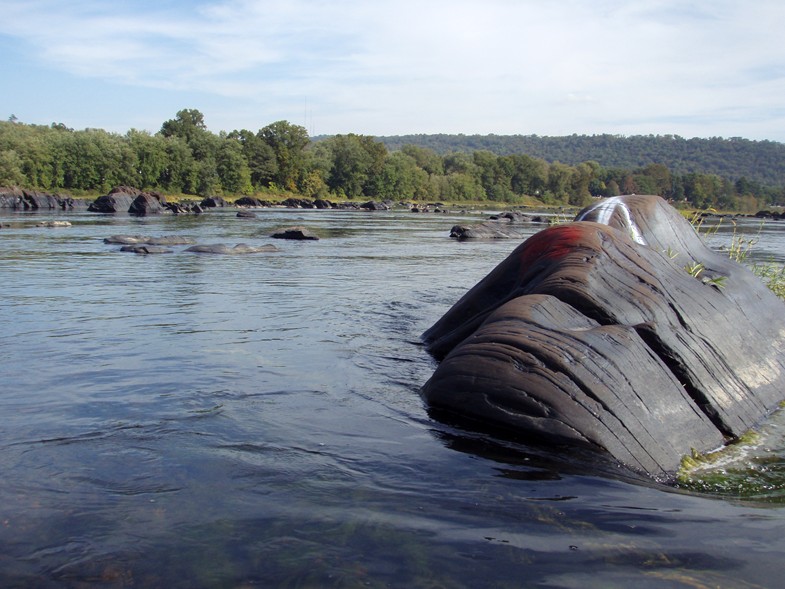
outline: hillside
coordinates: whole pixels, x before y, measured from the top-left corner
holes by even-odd
[[[755,141],[739,138],[687,139],[673,135],[657,136],[582,135],[562,136],[510,135],[480,135],[420,134],[395,136],[376,137],[392,151],[407,145],[415,145],[431,149],[439,154],[487,150],[498,155],[525,154],[552,162],[576,165],[585,161],[595,161],[607,168],[637,169],[650,164],[664,164],[675,174],[698,173],[714,174],[733,180],[744,178],[770,186],[785,186],[785,144],[771,141]]]

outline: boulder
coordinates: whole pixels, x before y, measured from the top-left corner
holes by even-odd
[[[391,208],[389,204],[383,202],[373,201],[368,201],[358,206],[361,209],[371,211],[385,211]]]
[[[217,196],[213,196],[211,197],[206,197],[201,201],[200,205],[203,209],[210,208],[220,208],[225,207],[230,205],[226,200],[221,197]]]
[[[23,195],[22,202],[25,210],[52,210],[60,208],[60,202],[57,196],[50,194],[27,190],[23,190]]]
[[[506,223],[502,223],[497,221],[489,221],[470,225],[456,225],[451,228],[450,233],[450,237],[460,241],[472,239],[523,239],[528,233],[513,227]]]
[[[18,209],[23,207],[24,192],[18,187],[12,186],[14,187],[0,187],[0,208]]]
[[[335,204],[328,200],[324,199],[315,199],[313,202],[313,206],[317,209],[329,209],[336,208]]]
[[[161,246],[149,245],[126,245],[119,250],[122,252],[130,252],[142,255],[155,254],[160,254],[173,253],[173,250]]]
[[[231,255],[276,252],[279,250],[273,245],[251,246],[244,244],[238,244],[234,247],[230,247],[223,244],[212,244],[210,245],[197,245],[190,247],[185,250],[187,252],[213,254]]]
[[[235,201],[235,205],[239,207],[250,207],[259,208],[269,206],[271,205],[267,202],[262,200],[255,197],[245,196],[240,198]]]
[[[105,195],[99,197],[92,203],[88,206],[88,211],[92,212],[112,214],[117,213],[127,213],[135,199],[138,195],[119,192],[111,194]]]
[[[479,239],[522,239],[530,233],[528,227],[533,223],[541,223],[545,220],[541,217],[535,218],[517,211],[512,211],[490,216],[488,221],[470,225],[454,225],[450,232],[450,237],[460,240]]]
[[[170,245],[183,245],[194,244],[194,239],[180,236],[172,235],[156,237],[137,235],[123,235],[121,234],[108,237],[104,239],[104,243],[109,244],[132,245],[154,245],[159,246]]]
[[[315,208],[314,202],[308,199],[300,198],[295,198],[291,197],[293,198],[288,198],[281,202],[281,205],[288,208],[297,208],[310,209]]]
[[[151,214],[159,214],[165,211],[166,200],[163,195],[156,193],[141,193],[132,202],[128,210],[129,214],[140,216],[145,216]]]
[[[307,228],[300,226],[296,226],[276,231],[270,237],[278,239],[301,240],[317,240],[320,238],[312,233]]]
[[[627,196],[604,200],[580,212],[573,223],[551,227],[531,236],[422,335],[430,352],[441,362],[421,393],[435,415],[448,415],[499,433],[546,443],[558,442],[591,447],[638,471],[660,480],[669,480],[678,468],[682,457],[694,450],[705,452],[742,435],[776,409],[785,395],[785,325],[782,302],[744,267],[707,248],[687,220],[657,196]],[[692,276],[684,267],[701,263],[704,272]]]

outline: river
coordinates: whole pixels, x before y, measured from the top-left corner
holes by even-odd
[[[237,218],[235,210],[216,210],[200,216],[111,217],[89,213],[27,214],[0,211],[0,289],[0,375],[0,587],[147,587],[190,588],[291,587],[512,588],[774,587],[785,574],[784,418],[778,414],[768,423],[755,457],[745,457],[735,488],[672,488],[648,483],[585,457],[523,446],[464,431],[430,419],[417,392],[436,367],[420,343],[419,335],[518,244],[509,240],[458,242],[448,237],[452,224],[480,221],[481,215],[262,209],[255,219]],[[179,245],[172,254],[143,256],[124,252],[102,240],[114,234],[179,235],[207,243],[276,244],[279,252],[231,256],[186,253]],[[736,228],[760,239],[754,256],[784,262],[785,233],[775,222],[762,227],[749,220]],[[317,241],[270,240],[273,230],[301,224],[322,237]],[[730,223],[709,238],[719,247],[730,238]],[[45,228],[35,224],[52,218],[71,221],[71,227]]]

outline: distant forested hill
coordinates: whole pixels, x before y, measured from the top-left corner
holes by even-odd
[[[657,136],[581,135],[559,136],[515,135],[484,135],[419,134],[397,136],[375,137],[391,150],[397,150],[407,144],[428,148],[440,154],[484,150],[500,155],[525,154],[548,161],[574,165],[587,161],[595,161],[605,168],[637,169],[652,164],[663,164],[676,174],[697,173],[710,173],[734,180],[744,178],[772,186],[785,186],[785,143],[769,141],[755,141],[739,138],[696,138],[688,139],[671,135]]]

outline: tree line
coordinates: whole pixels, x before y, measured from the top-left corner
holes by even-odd
[[[557,161],[573,165],[589,160],[600,161],[605,167],[634,169],[655,163],[666,165],[673,173],[682,175],[693,172],[712,173],[735,180],[742,177],[767,185],[781,185],[785,176],[785,144],[772,141],[754,141],[737,137],[685,138],[675,135],[646,135],[626,136],[609,134],[556,136],[520,135],[503,135],[421,134],[377,138],[393,151],[409,144],[427,147],[441,154],[457,151],[471,152],[483,149],[501,155],[524,153],[552,162]]]
[[[98,129],[73,130],[62,124],[28,125],[13,119],[0,123],[0,185],[12,185],[39,190],[80,192],[106,192],[114,186],[125,185],[168,193],[205,196],[271,193],[288,193],[314,198],[438,201],[492,201],[509,204],[537,201],[547,204],[585,205],[594,197],[633,193],[655,194],[699,208],[750,210],[785,201],[785,189],[742,177],[734,180],[717,174],[700,172],[675,173],[661,162],[635,167],[607,167],[592,158],[571,165],[522,153],[498,154],[486,149],[440,153],[433,148],[407,143],[393,150],[375,137],[355,134],[339,135],[312,140],[304,127],[285,121],[274,122],[254,132],[246,129],[214,134],[207,129],[201,111],[184,108],[153,133],[133,129],[122,135]]]

